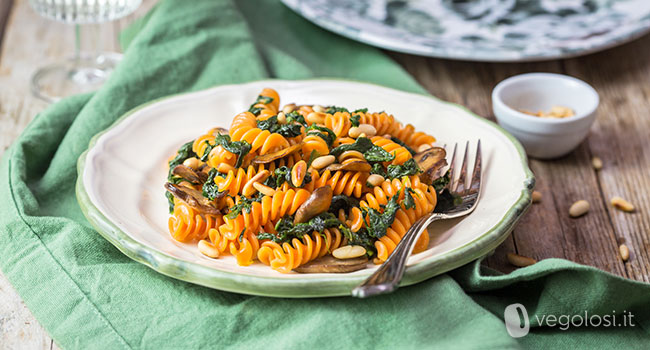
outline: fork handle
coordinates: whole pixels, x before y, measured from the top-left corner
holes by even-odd
[[[431,222],[441,218],[437,213],[429,213],[413,224],[413,225],[402,238],[395,249],[386,261],[367,279],[363,283],[352,290],[352,296],[363,298],[381,294],[389,293],[397,289],[404,273],[407,259],[411,254],[415,244],[420,235],[425,231]]]

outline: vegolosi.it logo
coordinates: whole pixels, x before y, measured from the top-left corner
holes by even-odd
[[[520,303],[517,303],[506,306],[504,313],[504,317],[506,328],[510,336],[514,338],[519,338],[524,336],[528,334],[530,326],[528,315],[526,308]]]
[[[586,310],[584,314],[562,315],[535,315],[534,319],[540,327],[557,327],[561,330],[566,330],[572,326],[575,327],[634,327],[633,314],[624,310],[622,314],[617,315],[615,310],[610,314],[602,315],[598,314],[590,315]],[[513,338],[519,338],[528,334],[530,329],[530,320],[526,308],[520,302],[506,306],[504,313],[504,319],[507,331]]]

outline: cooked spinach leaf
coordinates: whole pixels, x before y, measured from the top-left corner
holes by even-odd
[[[330,154],[337,157],[341,154],[346,151],[353,150],[358,152],[363,153],[364,157],[367,161],[371,163],[378,162],[385,162],[393,160],[395,157],[395,155],[389,153],[382,148],[378,146],[374,145],[370,139],[365,137],[358,137],[353,144],[344,144],[337,147],[331,150]]]
[[[444,175],[433,181],[432,185],[435,189],[436,192],[439,193],[449,184],[450,180],[450,175],[448,170]]]
[[[389,165],[387,168],[387,177],[391,179],[414,175],[420,173],[421,171],[418,166],[414,159],[411,158],[407,161],[401,165]]]
[[[186,159],[191,158],[197,156],[192,149],[193,141],[189,141],[181,146],[177,152],[177,155],[168,163],[169,167],[168,174],[168,179],[171,179],[173,177],[172,172],[174,168],[178,165],[182,164]]]
[[[262,233],[257,235],[258,239],[270,239],[278,243],[287,242],[294,238],[301,239],[305,234],[309,234],[315,231],[321,233],[328,228],[337,227],[342,224],[333,214],[326,212],[327,213],[322,213],[305,223],[294,224],[292,216],[285,216],[277,223],[275,228],[278,234]]]
[[[302,131],[302,125],[293,123],[282,124],[278,122],[277,116],[273,116],[263,121],[257,121],[257,127],[263,130],[267,130],[272,133],[277,133],[285,137],[290,138],[295,137],[301,135]]]
[[[287,124],[296,123],[298,123],[306,127],[308,126],[303,116],[296,111],[292,111],[292,112],[285,114]]]
[[[362,209],[367,221],[367,226],[368,233],[371,237],[380,238],[386,234],[387,230],[393,223],[398,209],[400,209],[399,200],[400,191],[398,191],[388,202],[384,207],[382,212],[373,208],[366,208]]]
[[[243,242],[244,232],[245,234],[246,228],[245,228],[243,229],[242,230],[238,236],[238,240],[239,242]]]
[[[236,161],[235,168],[240,167],[244,157],[249,153],[251,149],[251,145],[245,140],[232,142],[229,135],[218,134],[215,138],[215,146],[220,145],[226,150],[238,156]],[[208,153],[207,149],[204,158]]]
[[[355,198],[344,195],[340,195],[332,196],[332,200],[330,206],[329,211],[336,215],[340,209],[344,209],[347,213],[352,207],[359,207],[359,200]]]
[[[336,135],[331,129],[313,124],[311,126],[306,129],[306,135],[311,135],[309,134],[320,136],[327,144],[330,148],[332,144],[336,138]]]
[[[177,176],[173,175],[172,170],[177,166],[183,163],[188,158],[196,157],[197,155],[193,152],[192,147],[194,141],[189,141],[181,146],[177,152],[176,156],[172,160],[168,162],[169,167],[167,180],[173,184],[177,184],[184,179]],[[172,214],[174,207],[173,195],[169,192],[165,190],[165,195],[168,201],[169,211]]]
[[[278,188],[287,181],[291,186],[296,187],[292,182],[291,175],[291,169],[286,166],[281,166],[283,167],[276,168],[271,176],[266,180],[264,184],[270,187],[274,188]],[[299,187],[303,187],[312,181],[311,173],[306,173],[301,186]]]
[[[368,108],[360,108],[362,109],[358,109],[354,111],[352,112],[354,113],[366,113],[368,112]]]
[[[371,172],[369,173],[374,174],[380,175],[385,178],[387,178],[388,177],[386,171],[381,163],[375,163],[372,167]]]
[[[258,104],[262,104],[266,105],[272,102],[274,98],[270,97],[264,96],[259,95],[256,100],[250,107],[248,111],[252,113],[257,116],[263,108],[259,107],[254,106]]]
[[[226,174],[219,173],[216,168],[212,168],[208,173],[208,177],[206,181],[202,187],[202,195],[210,200],[213,200],[219,196],[219,189],[217,185],[214,181],[214,177],[218,176],[226,178]]]
[[[229,209],[229,213],[225,216],[230,219],[234,219],[243,212],[247,213],[251,212],[253,202],[260,202],[263,196],[260,192],[255,196],[250,198],[243,196],[240,197],[238,201],[234,206]]]
[[[360,124],[360,115],[356,114],[358,115],[354,115],[350,118],[351,124],[354,127],[358,127]]]
[[[341,232],[348,240],[348,244],[353,245],[358,245],[363,246],[366,250],[367,257],[371,257],[376,254],[376,249],[374,245],[375,239],[369,235],[367,229],[363,228],[356,232],[354,232],[346,226],[342,224],[338,228]]]
[[[168,201],[168,205],[169,213],[172,214],[174,210],[175,205],[174,202],[174,197],[169,191],[165,191],[165,195]]]
[[[416,207],[415,201],[413,197],[413,194],[417,195],[417,194],[413,189],[409,187],[405,187],[405,197],[403,201],[404,207],[406,209],[411,209]]]
[[[388,152],[382,148],[374,144],[370,149],[363,153],[364,157],[367,161],[371,163],[378,162],[386,162],[391,161],[395,159],[395,155]]]
[[[454,207],[459,205],[463,202],[461,197],[457,195],[452,194],[446,187],[437,195],[437,203],[434,212],[444,212]]]
[[[330,106],[325,109],[325,113],[331,114],[335,114],[337,112],[344,112],[349,113],[349,110],[346,108],[344,107]]]

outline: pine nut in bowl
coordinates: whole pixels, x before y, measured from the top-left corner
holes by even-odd
[[[521,142],[529,156],[542,159],[548,159],[560,157],[566,155],[579,145],[585,138],[596,117],[596,112],[599,102],[598,94],[590,85],[578,79],[565,75],[549,73],[529,73],[511,77],[499,83],[492,92],[493,111],[499,124]]]

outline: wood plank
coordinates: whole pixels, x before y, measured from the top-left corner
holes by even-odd
[[[614,239],[619,243],[625,243],[631,251],[631,259],[624,265],[628,275],[634,279],[650,282],[650,175],[650,150],[647,145],[650,138],[650,118],[648,118],[650,89],[650,36],[647,36],[621,47],[578,59],[571,59],[566,62],[567,72],[589,82],[599,91],[601,98],[598,117],[587,142],[592,154],[600,157],[606,166],[597,174],[607,214],[615,229]],[[608,201],[614,196],[622,196],[636,205],[637,211],[631,214],[622,212],[612,208]],[[617,254],[617,250],[609,250],[608,255]]]

